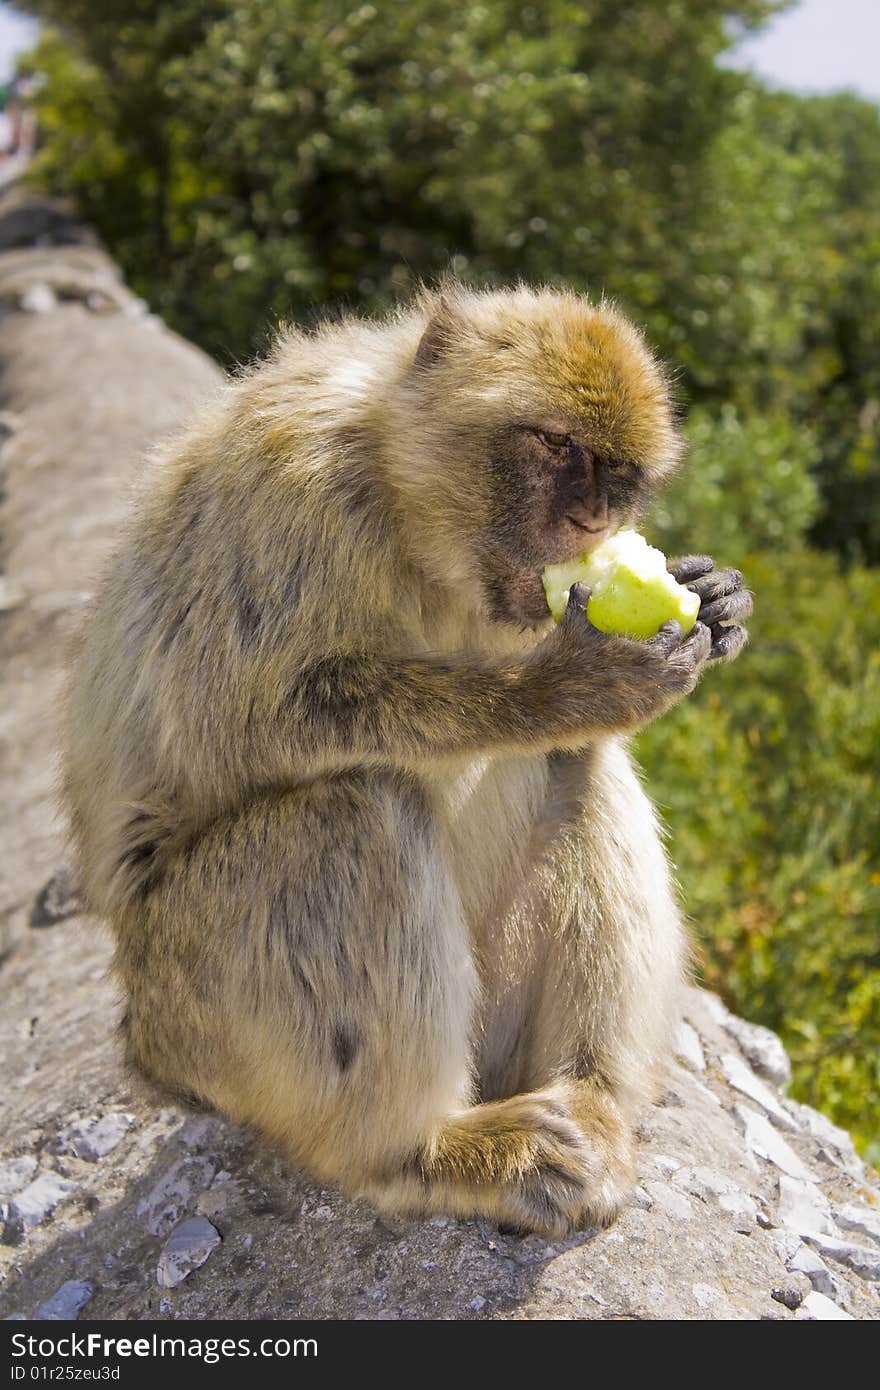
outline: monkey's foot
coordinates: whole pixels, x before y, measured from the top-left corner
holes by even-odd
[[[598,1122],[588,1133],[574,1117],[578,1110],[589,1110],[580,1093],[581,1083],[560,1083],[544,1090],[477,1106],[449,1120],[418,1160],[379,1191],[372,1187],[366,1195],[386,1210],[487,1216],[521,1230],[557,1238],[583,1226],[609,1224],[628,1200],[634,1180],[629,1137],[619,1119],[614,1124],[608,1111],[596,1115]]]

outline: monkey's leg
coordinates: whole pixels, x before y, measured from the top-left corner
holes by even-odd
[[[680,998],[686,955],[685,936],[653,811],[623,745],[610,739],[582,755],[563,755],[551,761],[547,824],[541,853],[520,910],[533,913],[536,927],[535,983],[523,1029],[518,1085],[531,1090],[565,1076],[572,1087],[568,1105],[587,1137],[606,1153],[608,1167],[618,1178],[618,1201],[631,1180],[633,1170],[631,1132],[638,1106],[656,1097],[662,1083]]]
[[[259,1127],[312,1172],[389,1210],[489,1215],[533,1229],[557,1233],[579,1219],[595,1193],[602,1213],[605,1169],[568,1112],[564,1084],[489,1105],[471,1106],[472,1060],[470,1042],[476,986],[469,939],[446,860],[446,846],[420,789],[403,775],[349,774],[259,802],[209,827],[116,926],[120,942],[116,963],[129,988],[128,1031],[133,1058],[153,1077]]]

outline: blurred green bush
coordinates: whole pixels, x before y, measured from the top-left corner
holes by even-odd
[[[476,282],[547,281],[614,296],[674,364],[688,415],[691,463],[654,515],[653,534],[668,552],[706,550],[745,569],[757,595],[752,648],[735,667],[709,675],[697,696],[639,739],[641,753],[670,825],[687,907],[703,936],[703,974],[743,1012],[781,1030],[794,1058],[796,1091],[847,1124],[875,1159],[880,1158],[880,820],[876,792],[880,562],[880,110],[851,95],[810,99],[773,91],[716,63],[735,26],[760,24],[780,0],[563,0],[463,2],[452,14],[444,0],[381,5],[300,0],[17,0],[50,23],[28,65],[46,76],[37,101],[44,140],[34,177],[76,197],[134,284],[174,327],[226,361],[252,356],[276,321],[349,306],[376,311],[447,266]]]

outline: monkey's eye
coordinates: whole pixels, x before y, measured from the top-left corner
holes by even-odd
[[[535,433],[540,442],[552,450],[560,450],[569,446],[571,442],[571,436],[567,434],[560,434],[536,429]]]

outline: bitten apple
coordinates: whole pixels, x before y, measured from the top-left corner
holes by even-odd
[[[543,573],[543,585],[551,613],[558,623],[564,613],[572,584],[582,582],[591,590],[586,617],[599,630],[640,639],[654,637],[664,623],[674,618],[687,634],[696,622],[700,606],[699,596],[677,582],[668,571],[663,553],[648,544],[644,537],[632,530],[622,530],[578,560],[547,566]]]

